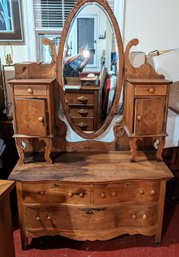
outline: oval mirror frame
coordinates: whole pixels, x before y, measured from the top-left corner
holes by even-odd
[[[66,21],[61,35],[60,45],[59,45],[57,61],[57,81],[59,89],[60,96],[60,100],[62,104],[64,113],[71,128],[81,137],[87,139],[94,139],[104,133],[110,124],[116,112],[120,97],[122,88],[123,78],[123,63],[124,57],[123,44],[118,24],[113,12],[109,6],[108,2],[105,0],[93,0],[95,1],[87,0],[77,0],[79,1],[75,4]],[[79,129],[74,123],[69,113],[69,107],[65,100],[65,96],[63,76],[63,53],[67,36],[74,18],[82,6],[88,3],[98,3],[102,7],[109,17],[111,22],[114,29],[116,40],[118,53],[117,68],[117,88],[112,106],[112,107],[103,125],[97,131],[86,133]]]

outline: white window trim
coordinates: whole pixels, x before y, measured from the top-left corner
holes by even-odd
[[[27,51],[27,60],[30,61],[37,61],[37,57],[36,40],[36,36],[34,20],[33,3],[33,1],[31,0],[23,0],[23,5],[24,21],[25,36]],[[122,40],[123,39],[124,29],[124,18],[125,4],[125,0],[115,0],[114,7],[114,14],[115,14],[121,33]]]
[[[25,36],[27,52],[27,60],[30,61],[36,61],[37,59],[36,42],[35,27],[34,18],[33,5],[33,1],[31,0],[23,0],[23,4],[24,22]]]

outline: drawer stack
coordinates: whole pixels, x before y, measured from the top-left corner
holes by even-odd
[[[156,227],[158,220],[158,215],[160,188],[160,182],[156,181],[147,182],[145,181],[134,181],[105,184],[93,184],[67,183],[56,181],[54,183],[50,182],[38,183],[23,183],[22,193],[24,214],[24,222],[26,237],[31,236],[35,233],[39,235],[54,234],[58,234],[79,240],[87,239],[92,240],[103,240],[108,238],[109,234],[105,235],[105,230],[113,230],[113,234],[118,235],[124,233],[143,233],[147,235],[154,235],[156,232]]]
[[[66,100],[69,107],[70,115],[73,120],[74,124],[80,129],[84,131],[95,131],[99,128],[100,124],[101,116],[101,106],[102,100],[100,87],[89,86],[87,87],[84,86],[77,90],[73,89],[68,90],[67,88],[66,91]]]

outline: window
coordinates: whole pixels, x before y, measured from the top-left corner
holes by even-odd
[[[33,1],[34,13],[35,28],[37,47],[37,58],[45,62],[49,62],[51,61],[50,50],[49,52],[48,46],[44,46],[42,43],[42,39],[43,37],[47,37],[53,41],[54,41],[57,50],[60,39],[60,34],[62,30],[67,17],[75,4],[78,1],[74,0],[35,0]],[[114,0],[108,0],[110,6],[113,11],[114,9]]]

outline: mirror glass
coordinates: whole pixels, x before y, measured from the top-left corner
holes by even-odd
[[[91,2],[83,5],[75,16],[68,31],[67,37],[64,45],[63,56],[63,80],[65,96],[65,101],[68,106],[70,116],[74,126],[87,133],[92,133],[95,131],[99,130],[106,120],[112,107],[117,87],[118,55],[116,37],[110,18],[102,6],[95,2]]]

